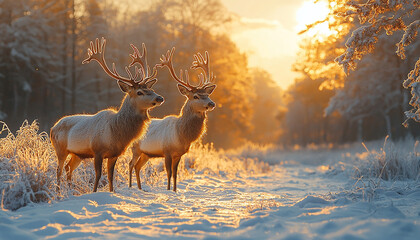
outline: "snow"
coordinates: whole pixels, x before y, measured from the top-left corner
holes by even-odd
[[[354,168],[360,166],[358,162],[378,154],[380,150],[374,151],[371,145],[367,154],[360,144],[337,149],[325,148],[309,148],[293,150],[265,150],[258,156],[260,160],[270,162],[270,171],[227,174],[208,171],[198,171],[180,179],[177,193],[166,190],[166,177],[161,177],[156,184],[143,183],[144,191],[137,189],[136,184],[130,189],[127,184],[117,186],[115,193],[108,193],[105,185],[100,192],[83,194],[48,203],[31,204],[14,211],[4,210],[0,211],[0,239],[67,239],[71,238],[80,239],[98,238],[103,239],[198,239],[387,239],[417,239],[420,234],[420,184],[417,177],[413,179],[387,181],[375,178],[355,179]],[[245,153],[251,156],[256,154],[255,150],[249,149]],[[224,171],[230,173],[230,168]]]

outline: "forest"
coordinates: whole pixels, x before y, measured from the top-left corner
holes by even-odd
[[[159,57],[172,47],[176,47],[175,69],[188,69],[191,65],[193,53],[208,51],[212,59],[212,66],[218,86],[212,97],[218,106],[209,116],[208,129],[203,141],[214,143],[214,147],[227,149],[240,146],[247,142],[287,146],[315,144],[338,144],[362,140],[384,139],[385,135],[395,140],[420,135],[420,128],[414,121],[406,127],[402,125],[406,118],[405,112],[409,111],[410,90],[403,87],[402,82],[414,67],[420,52],[420,41],[414,41],[407,49],[403,60],[396,54],[397,44],[405,31],[377,31],[376,44],[354,69],[346,72],[334,60],[346,50],[346,41],[362,24],[351,17],[338,17],[335,12],[343,2],[330,0],[331,14],[324,20],[311,26],[301,33],[300,49],[292,69],[300,75],[287,89],[282,89],[266,70],[249,66],[247,53],[241,51],[231,39],[229,33],[232,24],[238,21],[237,16],[229,11],[219,0],[162,0],[144,1],[140,5],[138,1],[74,0],[53,1],[49,0],[2,0],[0,6],[0,120],[6,122],[12,130],[17,130],[25,119],[38,121],[42,130],[48,132],[54,123],[63,116],[78,113],[93,113],[108,107],[117,107],[123,97],[115,83],[95,64],[80,64],[86,58],[90,40],[102,37],[108,39],[106,60],[116,63],[118,72],[122,73],[129,62],[130,42],[139,47],[143,42],[147,46],[149,63],[158,63]],[[152,111],[152,117],[162,117],[169,114],[178,114],[184,99],[178,92],[167,71],[158,71],[159,82],[154,89],[166,98],[166,103]],[[328,24],[329,33],[321,35],[316,33],[318,26]],[[414,10],[406,19],[419,19],[419,12]]]
[[[259,1],[223,0],[0,0],[0,239],[343,239],[418,240],[420,235],[420,44],[418,32],[420,28],[420,0],[263,0]],[[191,82],[174,76],[179,69],[188,70]],[[157,83],[145,66],[157,66]],[[147,48],[147,57],[130,44],[142,49],[143,42]]]

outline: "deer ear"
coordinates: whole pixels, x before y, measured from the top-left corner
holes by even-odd
[[[209,95],[212,94],[213,90],[214,91],[216,87],[216,85],[212,85],[208,86],[204,88],[205,92]]]
[[[152,88],[153,86],[157,81],[156,77],[155,79],[150,80],[145,83],[146,87],[148,88]]]
[[[180,84],[177,85],[177,86],[180,93],[185,96],[188,94],[189,90],[184,86]]]
[[[131,86],[124,82],[118,80],[117,82],[122,92],[128,93],[131,87]]]

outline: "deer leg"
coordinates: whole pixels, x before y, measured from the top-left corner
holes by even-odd
[[[112,158],[108,158],[107,165],[108,175],[109,187],[109,191],[112,192],[114,191],[113,186],[113,182],[114,170],[116,162],[118,158],[119,157],[114,157]]]
[[[95,173],[96,177],[95,180],[93,192],[96,192],[97,190],[98,184],[101,177],[102,171],[102,163],[103,159],[101,155],[95,155],[94,160]]]
[[[138,156],[136,159],[133,155],[133,157],[129,164],[129,187],[132,187],[132,171],[134,167],[135,164],[132,162],[135,162],[135,160],[139,161]]]
[[[77,155],[73,154],[71,154],[71,157],[69,161],[65,167],[67,178],[67,180],[70,184],[72,177],[72,173],[80,164],[82,160]]]
[[[61,176],[65,160],[66,160],[68,153],[63,152],[59,152],[57,151],[58,164],[57,169],[57,188],[59,188]]]
[[[132,151],[132,158],[129,164],[129,187],[133,186],[132,185],[132,171],[134,167],[139,160],[141,155],[140,148],[139,150],[138,144],[134,143],[131,149]]]
[[[165,155],[165,166],[167,174],[167,190],[170,190],[170,185],[172,173],[172,166],[171,168],[172,162],[172,157],[169,155]]]
[[[181,157],[174,157],[172,163],[172,173],[174,181],[174,186],[173,191],[176,192],[177,188],[177,173],[178,167]]]
[[[149,159],[149,157],[145,154],[141,154],[140,157],[135,166],[136,177],[137,181],[138,188],[141,189],[140,172],[141,168],[146,164]]]
[[[133,165],[132,163],[134,159],[134,158],[130,161],[129,168],[129,186],[131,189],[132,185],[132,171],[134,167],[134,163]]]

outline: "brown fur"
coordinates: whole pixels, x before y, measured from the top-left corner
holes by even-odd
[[[187,100],[186,102],[181,110],[182,114],[177,122],[177,132],[179,133],[180,141],[184,146],[188,146],[188,150],[189,149],[190,144],[198,139],[205,133],[206,129],[206,112],[200,113],[199,114],[195,113],[191,107]]]

